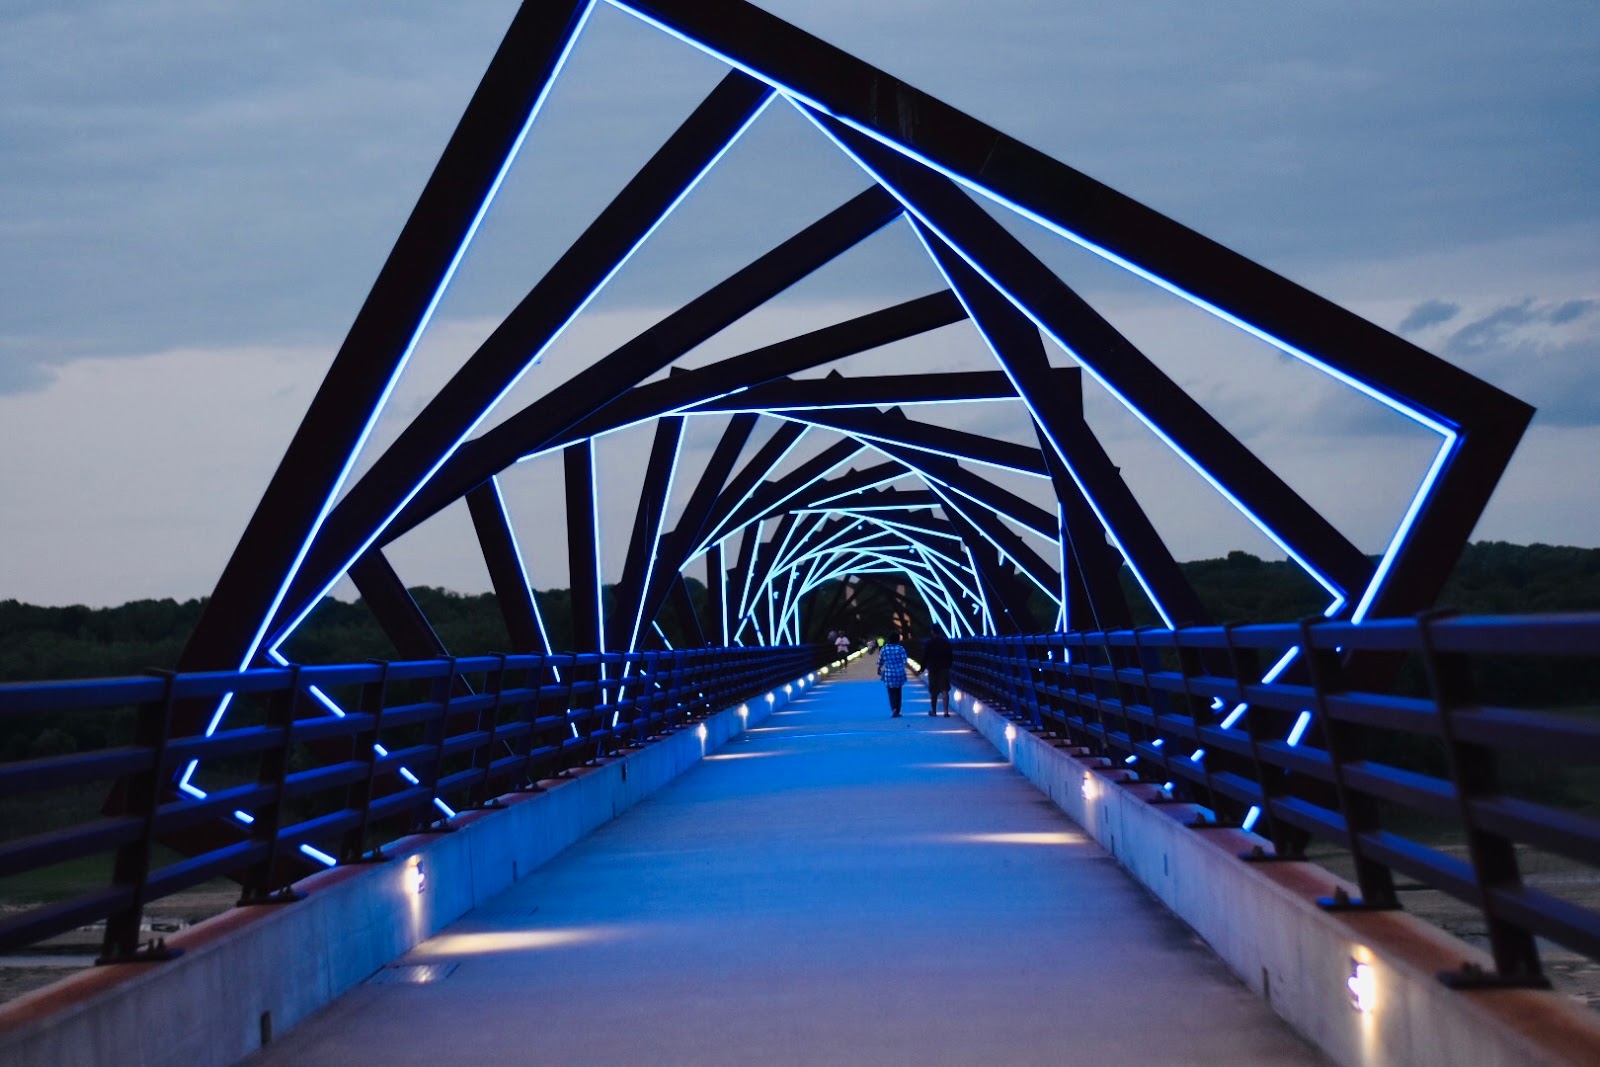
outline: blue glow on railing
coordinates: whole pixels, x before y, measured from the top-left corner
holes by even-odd
[[[457,812],[439,798],[435,797],[432,802],[435,807],[448,818],[452,818],[456,816]]]
[[[1299,646],[1295,646],[1286,651],[1283,655],[1263,676],[1261,680],[1262,684],[1269,684],[1274,681],[1288,668],[1300,651]],[[1248,710],[1249,705],[1244,702],[1235,707],[1220,725],[1220,729],[1230,729]],[[1221,698],[1213,698],[1212,709],[1217,711],[1223,704]]]
[[[1261,809],[1256,806],[1251,806],[1242,821],[1242,829],[1248,832],[1252,830],[1256,824],[1261,814]]]
[[[1287,744],[1291,747],[1297,746],[1303,737],[1312,720],[1312,713],[1308,709],[1300,713],[1287,738]]]
[[[308,844],[300,844],[299,851],[303,854],[327,867],[338,866],[336,858]]]
[[[233,817],[238,821],[246,825],[250,825],[254,823],[255,819],[253,815],[242,810],[236,809],[233,813]]]

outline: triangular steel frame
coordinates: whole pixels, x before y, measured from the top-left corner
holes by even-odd
[[[626,624],[584,614],[585,643],[631,647],[648,636],[689,563],[705,554],[717,594],[708,633],[736,640],[743,629],[729,613],[752,602],[747,586],[785,561],[837,577],[843,559],[892,560],[931,576],[971,560],[965,582],[948,581],[930,596],[951,605],[963,596],[1009,600],[980,606],[983,619],[1020,618],[1017,584],[1042,586],[1058,604],[1057,626],[1127,620],[1113,574],[1125,559],[1169,626],[1208,621],[1168,550],[1082,420],[1078,391],[1049,366],[1040,334],[1047,334],[1329,591],[1328,616],[1357,620],[1430,608],[1533,414],[1528,405],[1159,213],[742,0],[550,0],[521,6],[242,537],[181,660],[180,668],[235,670],[284,659],[279,647],[342,575],[388,580],[383,546],[446,506],[466,500],[515,643],[531,651],[549,646],[495,476],[525,456],[563,450],[569,494],[574,595],[600,605],[601,582],[595,522],[592,438],[617,427],[658,419],[656,442],[624,574]],[[591,13],[604,2],[726,62],[733,69],[363,476],[347,485],[355,459]],[[1232,323],[1438,434],[1436,458],[1376,565],[988,215],[978,200],[1002,207]],[[793,106],[873,178],[872,186],[491,431],[474,437],[483,418],[743,133],[775,101]],[[875,232],[908,219],[950,289],[706,367],[645,383],[679,356]],[[929,375],[919,381],[789,378],[792,373],[969,319],[1034,419],[1038,450],[925,426],[873,406],[998,393],[995,379]],[[799,520],[812,485],[867,448],[937,498],[936,536],[919,506],[898,510],[897,527],[870,521],[886,540],[839,549],[833,566],[806,555],[878,488],[857,484],[828,499],[822,519]],[[688,416],[740,410],[675,528],[666,529],[666,502]],[[768,446],[734,472],[756,417],[783,418],[788,442],[814,430],[841,434],[842,444],[800,472],[773,476],[788,452]],[[1022,464],[1055,487],[1056,515],[1013,504],[965,463]],[[1057,544],[1047,560],[1001,521],[1001,515]],[[775,519],[800,549],[761,540],[762,525]],[[217,712],[174,725],[178,733],[216,727]],[[954,554],[931,542],[953,534],[965,547]]]

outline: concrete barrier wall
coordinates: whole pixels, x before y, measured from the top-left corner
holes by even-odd
[[[1350,1067],[1594,1065],[1600,1062],[1600,1016],[1560,993],[1528,990],[1455,991],[1438,982],[1437,974],[1470,962],[1493,969],[1487,955],[1405,912],[1330,913],[1315,902],[1341,886],[1355,898],[1357,889],[1316,865],[1302,862],[1248,863],[1239,854],[1271,845],[1255,835],[1232,829],[1194,829],[1187,825],[1201,809],[1191,804],[1150,804],[1158,789],[1150,784],[1118,784],[1127,774],[1101,760],[1078,758],[987,708],[979,711],[970,696],[959,702],[961,714],[1029,779],[1217,952],[1233,971],[1291,1025],[1340,1064]],[[1347,984],[1358,961],[1371,969],[1371,1010],[1357,1011]]]
[[[463,813],[451,821],[455,832],[407,836],[387,846],[388,862],[331,868],[296,884],[307,896],[296,903],[235,909],[167,939],[184,954],[170,962],[96,967],[0,1007],[0,1062],[10,1067],[113,1065],[132,1067],[204,1067],[231,1064],[324,1006],[468,911],[488,901],[586,834],[633,806],[791,698],[780,685],[769,699],[751,700],[746,716],[735,707],[601,765],[543,783],[544,792],[507,795],[504,809]],[[414,890],[419,869],[424,889]]]

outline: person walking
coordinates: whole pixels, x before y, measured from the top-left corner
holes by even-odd
[[[834,642],[836,654],[842,659],[848,655],[850,648],[850,640],[847,634],[843,631],[839,631]]]
[[[922,666],[927,679],[931,705],[930,716],[938,714],[941,693],[944,699],[944,716],[950,716],[950,673],[953,662],[953,651],[946,635],[936,626],[929,637],[923,644]]]
[[[878,673],[887,688],[892,717],[901,717],[902,689],[906,681],[907,654],[898,631],[891,631],[887,641],[878,652]]]

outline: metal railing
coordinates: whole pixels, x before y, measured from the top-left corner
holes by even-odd
[[[1103,757],[1129,781],[1156,782],[1164,799],[1187,797],[1214,810],[1217,819],[1199,825],[1259,827],[1289,859],[1310,836],[1349,851],[1362,899],[1330,898],[1325,907],[1382,909],[1399,907],[1396,872],[1466,903],[1483,914],[1496,972],[1466,969],[1440,977],[1457,985],[1543,985],[1538,937],[1600,960],[1600,911],[1527,882],[1518,861],[1530,848],[1565,859],[1581,879],[1600,880],[1600,796],[1588,796],[1590,811],[1520,794],[1501,772],[1511,762],[1535,768],[1580,767],[1590,792],[1600,792],[1600,691],[1589,688],[1581,698],[1588,709],[1546,710],[1501,706],[1479,695],[1485,660],[1565,660],[1590,672],[1600,663],[1600,615],[1532,617],[1424,617],[1356,623],[1316,620],[1298,624],[1154,629],[975,639],[958,642],[954,683],[1038,730]]]
[[[145,903],[226,875],[242,883],[241,904],[289,900],[288,885],[317,866],[382,858],[377,845],[410,829],[445,828],[438,818],[460,808],[492,806],[495,798],[652,739],[798,678],[829,658],[812,647],[792,646],[631,653],[493,656],[0,685],[0,729],[45,714],[57,721],[85,711],[104,715],[128,742],[69,754],[0,763],[0,801],[19,811],[29,796],[47,808],[50,792],[71,789],[107,798],[102,809],[50,830],[13,823],[0,832],[0,879],[97,856],[110,870],[104,884],[66,899],[0,913],[0,950],[15,949],[99,920],[106,922],[103,961],[158,958],[161,952],[138,943]],[[210,735],[170,736],[175,710],[229,710]]]

